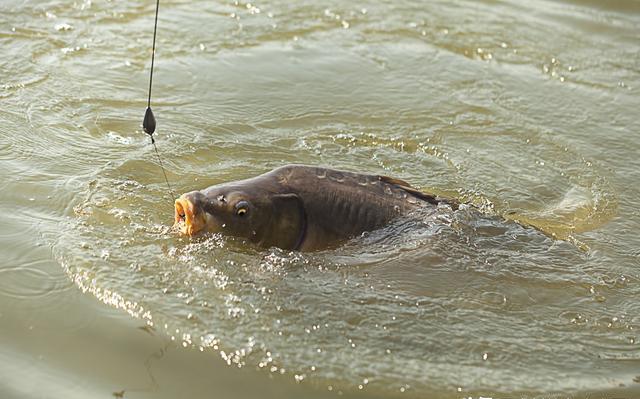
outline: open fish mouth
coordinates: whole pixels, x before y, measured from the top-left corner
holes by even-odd
[[[177,230],[182,234],[190,236],[194,236],[206,227],[204,219],[193,203],[183,196],[175,200],[175,220],[173,228]]]

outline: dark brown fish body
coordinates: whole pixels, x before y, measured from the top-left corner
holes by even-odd
[[[418,207],[435,205],[440,201],[436,197],[420,192],[403,181],[382,176],[361,174],[303,165],[287,165],[253,178],[213,186],[206,189],[185,194],[176,201],[176,223],[185,234],[193,235],[202,231],[219,232],[246,238],[264,247],[276,246],[284,249],[313,250],[329,247],[356,235],[382,227],[396,217]]]

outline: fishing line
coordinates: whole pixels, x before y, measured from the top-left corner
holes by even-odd
[[[152,51],[152,57],[148,93],[148,102],[143,121],[143,130],[149,135],[163,173],[164,178],[172,198],[175,198],[175,194],[169,183],[164,167],[153,136],[156,128],[156,122],[155,117],[151,108],[151,96],[153,75],[156,47],[156,41],[158,17],[159,5],[159,0],[157,0],[156,5],[153,40]]]

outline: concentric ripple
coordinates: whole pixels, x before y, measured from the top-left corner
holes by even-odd
[[[600,315],[597,299],[588,303],[588,288],[599,285],[598,276],[585,272],[582,265],[590,263],[590,255],[569,242],[557,241],[541,231],[481,212],[469,204],[454,212],[447,206],[432,212],[411,214],[384,229],[361,236],[338,250],[307,254],[254,248],[242,241],[217,235],[192,239],[179,238],[170,229],[171,203],[163,198],[162,186],[145,184],[149,167],[145,161],[129,162],[103,170],[86,188],[85,198],[74,207],[75,216],[63,229],[55,251],[72,280],[85,292],[89,292],[108,305],[121,308],[184,345],[218,353],[230,365],[263,368],[269,372],[289,374],[295,380],[349,390],[371,389],[383,392],[414,392],[418,395],[431,389],[452,390],[459,386],[510,392],[517,391],[592,389],[606,387],[611,376],[593,371],[589,349],[608,341],[615,342],[636,324],[629,319],[625,328],[596,334],[567,318],[567,308]],[[567,372],[564,366],[568,361],[576,366]],[[126,181],[114,177],[128,174]],[[567,349],[567,339],[576,342]],[[541,367],[531,367],[533,358]],[[562,371],[562,381],[553,376]],[[367,144],[357,148],[369,152]]]

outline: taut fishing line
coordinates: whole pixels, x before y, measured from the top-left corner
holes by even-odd
[[[159,0],[157,0],[156,5],[153,40],[152,51],[152,57],[148,93],[148,102],[143,121],[143,129],[150,137],[161,168],[168,188],[172,198],[175,198],[175,194],[170,185],[160,156],[153,136],[156,128],[156,122],[155,117],[151,108],[151,95],[153,75],[156,47],[156,40],[159,5]]]

